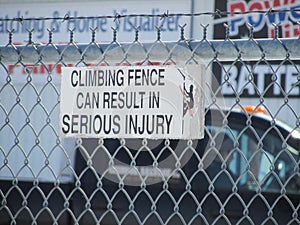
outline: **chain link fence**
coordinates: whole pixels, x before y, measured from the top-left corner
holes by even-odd
[[[139,31],[136,27],[134,41],[130,43],[118,43],[117,29],[112,29],[113,37],[112,43],[97,43],[95,30],[91,29],[91,42],[87,44],[76,43],[74,36],[77,32],[70,30],[70,43],[59,45],[52,41],[53,32],[49,29],[49,40],[46,44],[36,43],[32,39],[32,30],[28,30],[28,41],[26,45],[13,45],[13,31],[8,32],[8,44],[0,47],[0,196],[0,224],[299,224],[300,190],[299,170],[300,122],[298,101],[299,93],[299,74],[300,42],[299,38],[283,39],[278,38],[278,25],[275,25],[275,39],[253,39],[253,26],[249,25],[249,39],[231,40],[228,35],[229,25],[224,40],[207,40],[206,26],[200,26],[204,39],[197,41],[186,40],[183,25],[175,42],[162,42],[161,29],[157,27],[157,39],[152,42],[139,42]],[[60,76],[62,67],[105,66],[187,65],[188,64],[204,64],[206,69],[205,80],[205,136],[202,140],[144,139],[123,139],[59,138]],[[270,93],[277,96],[269,99]]]

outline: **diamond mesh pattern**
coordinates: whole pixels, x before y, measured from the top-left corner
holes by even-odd
[[[108,44],[96,43],[93,29],[91,44],[76,44],[70,30],[70,43],[56,46],[52,41],[52,31],[49,31],[49,43],[37,46],[30,38],[27,45],[16,46],[10,41],[8,45],[0,47],[0,178],[0,224],[299,224],[300,190],[298,153],[300,144],[299,133],[299,110],[293,102],[299,95],[299,39],[279,40],[255,40],[251,34],[249,40],[238,40],[208,41],[205,36],[201,41],[189,41],[184,38],[184,25],[179,40],[175,42],[161,42],[159,28],[157,40],[152,43],[143,43],[138,40],[138,29],[133,43],[118,43],[114,29],[114,40]],[[204,63],[207,69],[205,93],[206,121],[204,140],[191,140],[63,139],[59,137],[60,74],[62,66],[144,65],[195,64]],[[267,117],[245,111],[245,97],[251,93],[254,111],[264,107]],[[229,137],[232,143],[230,151],[225,155],[222,151],[224,135]],[[269,71],[265,83],[259,82],[259,72],[263,69]],[[276,108],[271,107],[270,92],[277,95]],[[242,70],[240,77],[234,80],[232,76],[237,68]],[[285,119],[292,127],[282,126],[276,119]],[[292,82],[284,78],[289,70],[295,78]]]

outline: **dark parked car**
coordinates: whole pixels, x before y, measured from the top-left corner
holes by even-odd
[[[26,181],[1,181],[1,193],[0,224],[9,224],[13,222],[21,222],[20,224],[56,224],[194,224],[286,224],[299,222],[299,210],[300,196],[298,158],[300,142],[300,132],[262,113],[250,112],[246,109],[229,110],[208,109],[205,115],[205,137],[201,140],[152,140],[82,139],[77,148],[74,169],[74,182],[66,183],[43,183],[36,180]]]

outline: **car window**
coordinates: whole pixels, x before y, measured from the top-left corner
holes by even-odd
[[[227,166],[227,170],[234,176],[237,176],[237,183],[239,187],[253,190],[257,190],[259,187],[262,191],[279,192],[284,187],[287,192],[293,192],[297,191],[294,184],[296,176],[295,172],[297,168],[298,151],[289,144],[288,140],[285,140],[281,134],[277,129],[261,129],[257,127],[252,127],[246,128],[238,124],[235,126],[224,128],[222,128],[209,125],[208,128],[211,133],[220,132],[220,129],[231,138],[234,144],[231,154],[232,156],[230,161]]]

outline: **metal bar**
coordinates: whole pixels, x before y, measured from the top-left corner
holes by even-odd
[[[121,62],[125,60],[130,63],[145,61],[165,61],[172,58],[172,61],[176,63],[184,63],[192,59],[198,61],[206,61],[215,58],[221,61],[231,61],[240,58],[243,60],[257,60],[264,58],[267,60],[281,60],[287,58],[294,60],[300,59],[300,39],[269,39],[229,40],[215,40],[211,41],[205,40],[197,41],[163,42],[157,41],[153,43],[140,43],[138,42],[117,44],[119,43],[103,44],[97,44],[93,43],[76,45],[72,43],[67,45],[36,45],[32,44],[25,46],[0,46],[0,62],[7,64],[15,63],[21,60],[24,63],[37,63],[41,61],[44,63],[55,63],[59,62],[70,63],[77,63],[81,61],[92,63],[98,63],[102,61],[109,63]]]

